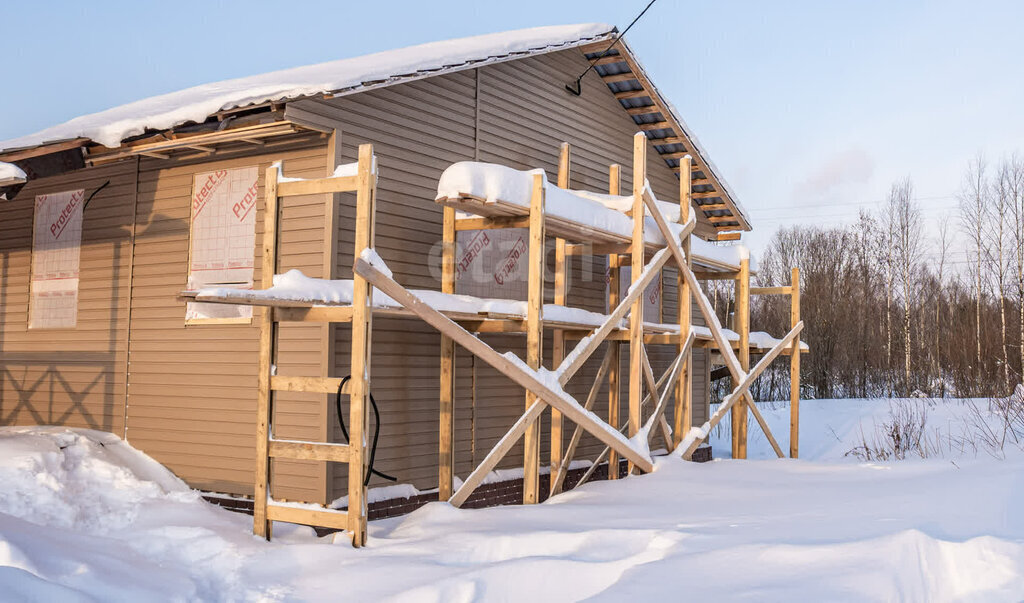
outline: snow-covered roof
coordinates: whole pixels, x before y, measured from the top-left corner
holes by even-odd
[[[0,162],[0,186],[4,186],[23,183],[26,179],[26,173],[14,164],[8,163]]]
[[[152,130],[162,130],[189,122],[202,122],[210,115],[230,109],[327,93],[355,92],[367,86],[416,76],[425,77],[442,70],[451,71],[589,43],[607,38],[614,30],[612,25],[592,23],[573,25],[540,27],[429,43],[307,66],[201,85],[176,92],[152,97],[71,120],[29,135],[0,142],[0,152],[80,138],[89,139],[108,147],[118,147],[123,139]]]

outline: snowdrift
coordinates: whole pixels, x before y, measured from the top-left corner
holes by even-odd
[[[700,465],[662,456],[651,475],[589,484],[537,506],[463,510],[435,502],[405,517],[370,523],[370,546],[352,550],[345,535],[317,539],[311,530],[277,524],[272,544],[251,536],[251,518],[213,507],[153,460],[108,433],[60,428],[0,428],[0,598],[23,600],[219,600],[397,600],[420,601],[634,599],[685,595],[693,599],[926,600],[1016,601],[1024,591],[1024,519],[1018,511],[1024,492],[1024,454],[1008,454],[1005,461],[986,456],[865,463],[844,455],[844,438],[854,442],[862,421],[887,416],[889,401],[806,401],[804,448],[818,460],[718,461]],[[789,412],[783,406],[767,412],[776,422]],[[949,418],[936,409],[936,426]],[[958,401],[947,410],[959,413]]]

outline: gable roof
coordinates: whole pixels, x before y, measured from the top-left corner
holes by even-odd
[[[190,122],[202,122],[209,116],[225,110],[264,103],[353,90],[375,84],[402,80],[411,75],[429,76],[441,71],[446,72],[606,39],[616,30],[606,23],[540,27],[436,42],[202,85],[171,93],[152,97],[74,119],[29,135],[0,142],[0,152],[80,138],[87,139],[111,148],[118,147],[123,139],[143,133],[147,130],[162,130]]]
[[[586,57],[595,62],[595,70],[669,166],[678,172],[680,160],[686,154],[693,156],[695,174],[694,201],[697,206],[706,205],[703,217],[714,225],[724,239],[727,231],[751,229],[748,217],[702,147],[675,110],[654,87],[623,39],[606,55],[602,55],[617,32],[612,25],[595,23],[540,27],[430,43],[197,86],[180,91],[156,96],[80,117],[35,133],[0,142],[0,158],[6,155],[12,160],[25,148],[31,156],[95,144],[117,149],[128,138],[192,123],[201,124],[211,116],[233,110],[318,96],[340,96],[451,72],[580,46]],[[230,129],[217,134],[230,137]],[[268,133],[276,126],[265,124]]]

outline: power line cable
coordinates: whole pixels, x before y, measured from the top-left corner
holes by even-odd
[[[569,84],[565,85],[566,90],[575,95],[580,96],[582,91],[581,86],[583,77],[595,67],[597,61],[607,55],[610,51],[620,40],[639,20],[657,0],[651,0],[647,5],[601,54],[593,59],[587,69],[577,77],[573,85]]]

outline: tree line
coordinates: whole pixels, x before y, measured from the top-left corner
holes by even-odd
[[[959,215],[929,224],[915,199],[909,178],[895,183],[880,211],[862,211],[854,223],[840,227],[796,226],[779,228],[759,262],[756,286],[788,285],[792,265],[801,268],[801,316],[806,325],[801,337],[811,348],[801,361],[802,398],[894,396],[964,397],[1008,395],[1024,378],[1024,161],[1015,155],[990,166],[980,157],[970,163],[958,195]],[[778,335],[790,330],[790,300],[783,296],[755,296],[751,304],[751,326]],[[789,390],[788,363],[777,362],[751,389],[759,399],[787,399]],[[731,282],[711,282],[708,289],[723,320],[728,321],[735,301]],[[720,394],[727,386],[727,379],[716,383]]]

